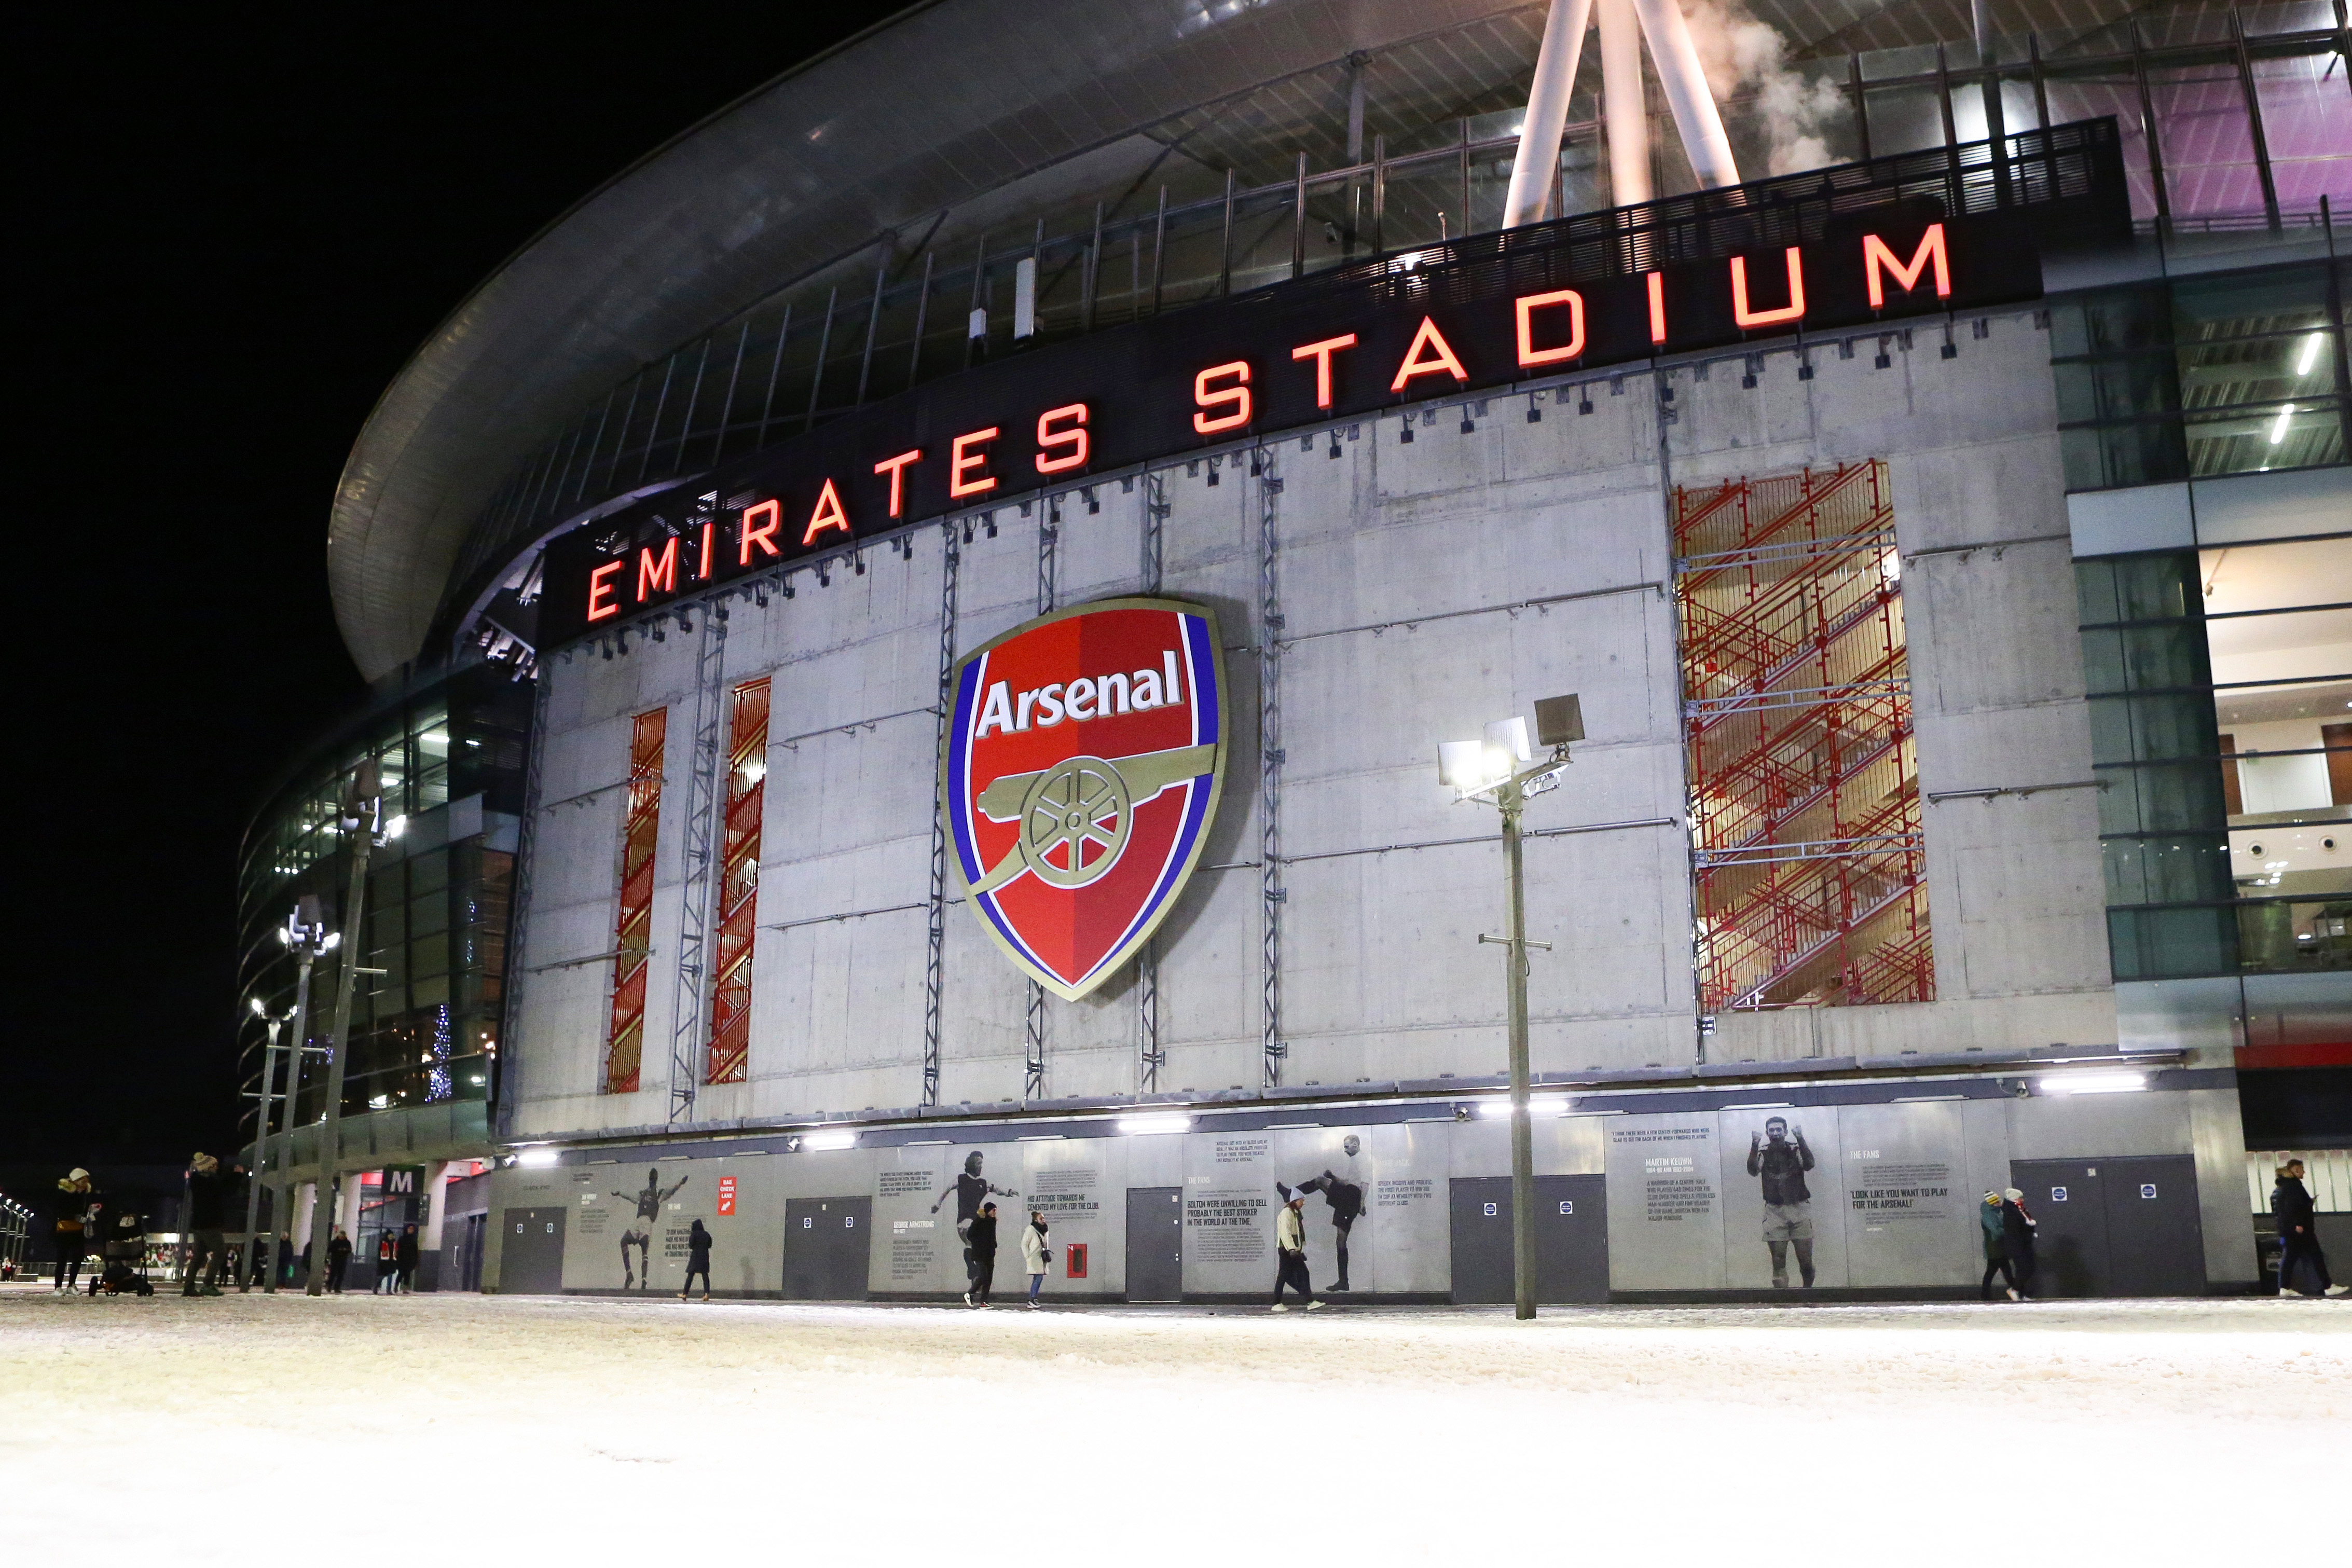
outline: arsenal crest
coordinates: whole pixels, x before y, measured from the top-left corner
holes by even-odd
[[[941,802],[951,853],[975,914],[1016,965],[1055,994],[1075,1001],[1103,983],[1166,916],[1202,851],[1217,799],[1225,752],[1221,657],[1213,618],[1206,607],[1168,599],[1122,598],[1091,603],[1034,619],[964,657],[956,668],[941,772]]]

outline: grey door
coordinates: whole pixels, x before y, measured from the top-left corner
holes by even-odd
[[[863,1196],[787,1200],[782,1292],[786,1300],[865,1300],[867,1295],[871,1198]]]
[[[1609,1280],[1604,1176],[1590,1175],[1536,1177],[1537,1299],[1545,1302],[1606,1302]],[[1449,1196],[1453,1300],[1462,1304],[1510,1302],[1514,1298],[1511,1181],[1502,1178],[1454,1178]]]
[[[2116,1163],[2110,1160],[2012,1161],[2011,1183],[2024,1194],[2024,1206],[2037,1222],[2035,1236],[2036,1271],[2029,1293],[2051,1297],[2088,1297],[2112,1294],[2107,1216],[2103,1172]]]
[[[2121,1296],[2202,1295],[2206,1285],[2194,1159],[2189,1156],[2125,1157],[2101,1163],[2110,1269],[2107,1294]]]
[[[552,1294],[561,1292],[566,1210],[561,1206],[513,1208],[505,1210],[499,1289],[506,1294]]]
[[[1127,1194],[1126,1299],[1131,1301],[1174,1301],[1181,1300],[1182,1189],[1170,1188],[1129,1188]]]

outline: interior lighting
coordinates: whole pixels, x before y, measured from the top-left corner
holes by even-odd
[[[1157,1112],[1127,1116],[1119,1119],[1117,1124],[1121,1134],[1144,1135],[1183,1132],[1189,1131],[1192,1121],[1191,1114],[1178,1112]]]
[[[404,815],[393,816],[385,825],[384,832],[386,838],[396,839],[404,836],[407,823],[407,817]]]
[[[2147,1087],[2146,1074],[2135,1071],[2094,1071],[2046,1077],[2039,1080],[2039,1087],[2045,1094],[2085,1094],[2137,1092],[2145,1090]]]
[[[2324,339],[2324,333],[2315,331],[2306,338],[2297,360],[2294,374],[2298,378],[2309,374],[2314,367]]]
[[[554,1166],[559,1163],[561,1151],[551,1146],[539,1146],[521,1151],[516,1157],[516,1163],[526,1168],[546,1168]]]
[[[857,1133],[848,1131],[825,1131],[807,1134],[798,1140],[801,1149],[811,1152],[832,1152],[846,1150],[856,1146]]]
[[[1528,1101],[1530,1117],[1564,1115],[1570,1107],[1570,1098],[1564,1095],[1531,1095]],[[1480,1102],[1478,1113],[1482,1119],[1505,1119],[1512,1114],[1512,1104],[1507,1097]]]
[[[2268,442],[2270,446],[2277,446],[2282,444],[2287,432],[2290,419],[2295,410],[2296,405],[2290,403],[2282,407],[2269,434]]]

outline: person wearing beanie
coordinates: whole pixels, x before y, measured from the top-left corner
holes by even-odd
[[[1286,1287],[1292,1289],[1303,1299],[1308,1310],[1320,1310],[1325,1304],[1312,1293],[1307,1259],[1303,1214],[1306,1194],[1293,1190],[1277,1215],[1276,1237],[1278,1262],[1277,1275],[1271,1311],[1283,1312],[1290,1310],[1282,1298]]]
[[[2010,1282],[2007,1293],[2011,1300],[2024,1300],[2035,1271],[2034,1232],[2037,1223],[2023,1206],[2023,1193],[2016,1187],[2003,1189],[2001,1209],[2002,1237]]]
[[[57,1274],[53,1289],[72,1292],[89,1248],[91,1226],[100,1205],[88,1170],[77,1167],[58,1181],[59,1198],[55,1227],[57,1249]]]
[[[1978,1210],[1986,1265],[1980,1283],[1980,1299],[1986,1301],[1992,1300],[1992,1282],[1997,1273],[2001,1277],[2011,1299],[2017,1299],[2016,1280],[2009,1263],[2003,1226],[2003,1198],[1999,1191],[1986,1190]]]

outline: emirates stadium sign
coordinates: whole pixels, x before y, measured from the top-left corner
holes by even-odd
[[[1226,750],[1224,695],[1217,628],[1207,607],[1166,598],[1120,598],[1089,604],[1035,618],[965,656],[953,673],[951,714],[940,761],[940,802],[953,859],[975,917],[1016,966],[1055,994],[1075,1001],[1103,984],[1165,919],[1201,854],[1217,802]]]

